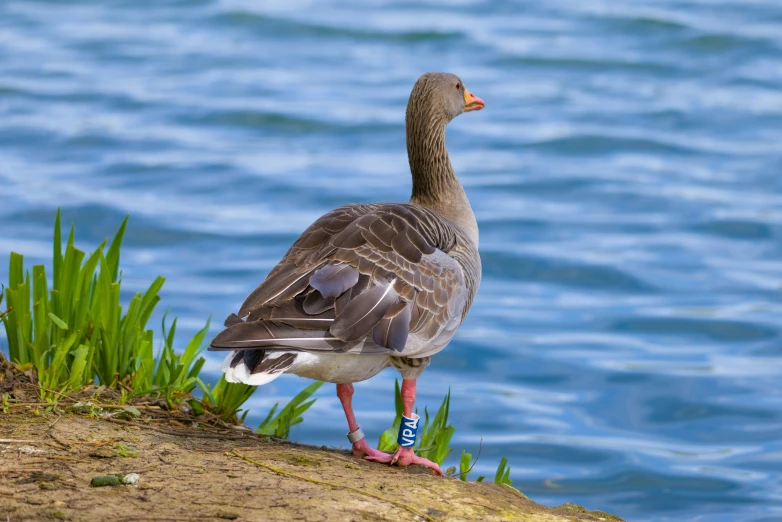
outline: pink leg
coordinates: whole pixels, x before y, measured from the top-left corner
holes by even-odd
[[[439,465],[429,460],[415,455],[413,448],[409,448],[399,447],[393,456],[384,453],[377,457],[371,455],[367,455],[366,459],[392,464],[396,464],[403,467],[412,464],[424,465],[432,469],[435,475],[440,476],[445,476]],[[401,395],[404,407],[403,409],[405,417],[411,417],[413,413],[413,407],[415,402],[416,392],[416,379],[403,379],[401,390]]]
[[[337,395],[343,407],[349,428],[349,433],[353,433],[360,429],[356,419],[352,407],[352,397],[354,393],[354,388],[352,384],[336,384]],[[370,448],[364,437],[352,444],[352,453],[357,456],[382,458],[385,457],[390,457],[390,455],[375,449]]]

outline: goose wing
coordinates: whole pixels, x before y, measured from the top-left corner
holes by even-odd
[[[226,322],[227,328],[213,340],[210,349],[217,350],[349,351],[363,353],[375,353],[392,350],[407,356],[416,355],[405,348],[409,334],[414,333],[422,341],[432,339],[465,313],[472,298],[470,278],[476,271],[466,266],[459,245],[465,238],[459,229],[436,213],[423,207],[407,204],[360,204],[340,207],[321,217],[302,234],[261,285],[248,296],[237,315],[232,315]]]

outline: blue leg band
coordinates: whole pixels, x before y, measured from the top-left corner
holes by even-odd
[[[397,441],[401,447],[412,447],[415,445],[418,428],[418,425],[420,418],[417,414],[412,414],[412,418],[403,415],[402,418]]]

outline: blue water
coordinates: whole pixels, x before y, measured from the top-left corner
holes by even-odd
[[[15,249],[35,262],[49,262],[51,228],[58,205],[66,222],[76,222],[78,245],[91,249],[131,214],[122,264],[125,292],[141,291],[158,273],[168,277],[159,314],[169,307],[189,335],[213,313],[214,334],[310,222],[330,208],[353,201],[406,200],[410,190],[402,124],[407,96],[418,74],[428,70],[455,71],[488,106],[452,122],[448,136],[452,161],[468,192],[480,224],[484,279],[474,308],[453,344],[436,358],[419,382],[419,406],[436,407],[450,386],[456,450],[483,451],[473,474],[492,475],[501,456],[509,457],[514,485],[542,504],[575,502],[640,521],[782,521],[782,4],[777,0],[556,1],[342,2],[202,0],[112,2],[4,0],[0,4],[0,261]],[[293,436],[303,442],[346,447],[344,418],[329,385]],[[372,442],[393,417],[393,370],[357,386],[357,414]],[[288,375],[259,390],[251,400],[250,426],[275,402],[292,397],[306,382]],[[220,361],[210,355],[207,376],[216,380]],[[6,261],[1,262],[0,281],[8,280]]]

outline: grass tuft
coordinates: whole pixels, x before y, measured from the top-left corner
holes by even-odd
[[[200,404],[219,416],[224,422],[235,423],[243,423],[249,411],[245,410],[239,418],[240,407],[247,401],[254,392],[257,387],[241,383],[230,383],[226,381],[223,374],[219,381],[213,388],[199,379],[197,381],[204,394]]]
[[[499,465],[495,475],[495,484],[505,484],[512,487],[512,481],[510,478],[510,468],[507,464],[508,460],[506,457],[503,457]]]
[[[125,308],[120,301],[122,274],[119,268],[121,247],[128,221],[126,216],[111,241],[105,240],[89,255],[75,246],[75,226],[71,226],[63,251],[60,210],[54,224],[51,280],[44,265],[34,265],[31,270],[25,268],[23,254],[12,252],[10,256],[9,284],[0,291],[0,305],[5,301],[6,310],[0,312],[7,338],[10,359],[23,367],[34,368],[41,399],[54,406],[62,396],[95,383],[121,392],[124,399],[130,396],[157,396],[165,398],[167,407],[174,409],[186,402],[194,416],[210,411],[231,424],[243,422],[248,412],[238,417],[242,407],[257,387],[226,382],[223,376],[213,388],[198,377],[206,361],[201,355],[211,320],[190,339],[181,354],[174,349],[177,319],[167,324],[168,311],[162,318],[162,346],[155,355],[153,330],[146,326],[160,299],[159,293],[166,279],[158,276],[143,293],[136,293]],[[287,439],[291,427],[302,422],[302,415],[316,400],[306,401],[322,383],[314,383],[298,395],[273,419],[277,404],[258,431]],[[190,394],[198,385],[205,395],[199,401]],[[6,393],[2,401],[2,412],[8,411],[8,398]]]
[[[454,426],[448,424],[451,394],[449,390],[434,417],[430,422],[430,415],[425,407],[425,421],[415,448],[416,454],[441,465],[453,450],[450,443],[455,432]],[[395,417],[391,427],[386,430],[381,434],[378,445],[378,450],[390,452],[396,451],[398,445],[396,441],[403,413],[403,405],[400,386],[398,378],[395,382]],[[459,479],[467,482],[468,475],[477,460],[472,461],[472,455],[463,450],[459,462]],[[503,457],[500,463],[495,476],[495,483],[511,486],[510,469],[507,458]],[[448,475],[456,474],[456,468],[452,467],[448,469]],[[482,482],[485,477],[479,476],[476,482]]]
[[[95,381],[110,388],[118,388],[138,394],[160,392],[173,406],[177,397],[188,393],[196,385],[191,375],[197,374],[204,359],[195,359],[207,330],[200,330],[192,340],[181,357],[173,353],[173,327],[157,362],[153,352],[153,331],[147,328],[148,321],[160,299],[158,294],[164,283],[164,278],[158,276],[144,293],[136,293],[125,310],[120,302],[121,274],[119,270],[120,252],[128,218],[123,221],[111,242],[105,240],[89,255],[74,246],[75,231],[72,225],[63,252],[60,214],[58,210],[54,227],[52,283],[51,289],[44,265],[34,265],[31,270],[25,270],[23,255],[12,252],[10,258],[9,284],[4,293],[8,309],[2,319],[7,335],[10,359],[22,365],[31,364],[36,370],[43,400],[54,402],[60,396]]]
[[[257,429],[257,433],[284,439],[289,439],[291,427],[300,424],[303,420],[302,416],[304,412],[310,408],[316,399],[308,400],[322,385],[323,381],[316,381],[297,394],[289,403],[280,410],[276,417],[274,415],[280,403],[275,404],[267,416],[261,423]]]

